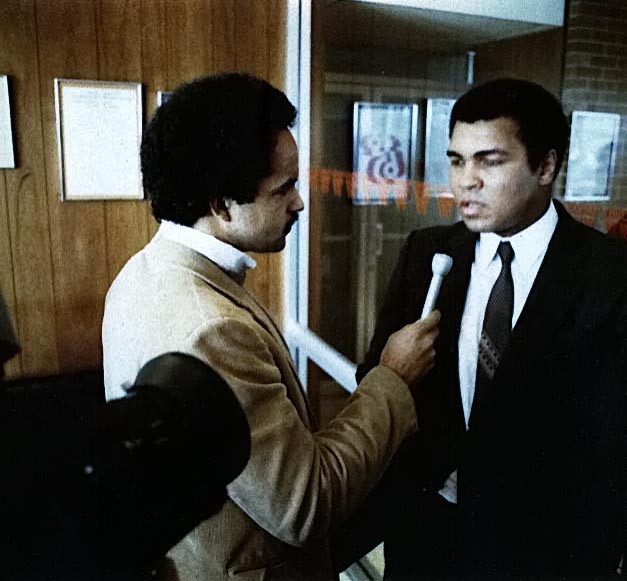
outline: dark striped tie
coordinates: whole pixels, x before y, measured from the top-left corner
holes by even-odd
[[[501,271],[491,291],[486,308],[479,350],[474,401],[480,400],[487,394],[491,381],[510,340],[512,329],[512,321],[514,301],[514,292],[511,265],[514,255],[513,248],[509,242],[501,242],[497,250],[502,264]]]

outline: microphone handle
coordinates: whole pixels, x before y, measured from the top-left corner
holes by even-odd
[[[434,310],[436,301],[440,290],[443,279],[441,275],[434,274],[431,281],[425,301],[421,316],[421,319],[426,317]]]

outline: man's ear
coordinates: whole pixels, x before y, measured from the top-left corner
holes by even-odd
[[[224,221],[229,222],[231,221],[230,207],[233,201],[223,198],[211,201],[210,207],[212,214],[220,218]]]
[[[539,171],[539,182],[541,186],[550,185],[554,181],[557,164],[557,152],[552,148],[546,155],[540,164]]]

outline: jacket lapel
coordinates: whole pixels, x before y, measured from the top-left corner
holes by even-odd
[[[306,403],[306,397],[284,337],[268,313],[246,289],[233,280],[221,269],[214,263],[203,255],[176,242],[163,239],[155,239],[152,243],[156,254],[158,254],[160,260],[171,262],[192,272],[219,293],[227,297],[238,306],[248,311],[263,328],[270,333],[277,343],[283,346],[285,350],[285,359],[293,375],[294,382],[298,387],[301,395]],[[307,408],[305,413],[311,422],[312,417]]]
[[[471,232],[464,227],[450,241],[447,253],[453,258],[453,266],[450,273],[444,280],[441,296],[442,309],[448,309],[447,319],[451,334],[458,338],[463,310],[464,309],[474,255],[477,235]]]
[[[494,381],[499,381],[502,376],[515,370],[521,364],[521,360],[529,360],[534,358],[534,353],[542,352],[552,343],[555,333],[561,328],[565,318],[574,306],[581,291],[581,286],[577,281],[580,271],[581,261],[586,259],[580,255],[581,237],[577,235],[578,224],[563,208],[560,204],[556,204],[559,217],[557,226],[527,300],[512,334],[510,345],[495,375]]]
[[[453,411],[455,424],[465,431],[465,422],[460,391],[458,365],[459,350],[458,346],[462,315],[464,309],[474,255],[477,235],[471,232],[461,224],[457,233],[449,239],[447,247],[443,247],[441,251],[453,257],[453,266],[450,273],[444,279],[440,295],[438,308],[442,314],[442,319],[440,325],[441,338],[440,345],[449,350],[442,362],[448,369],[449,379],[446,383],[449,403]]]

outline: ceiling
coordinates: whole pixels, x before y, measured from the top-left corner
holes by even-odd
[[[482,44],[528,34],[551,28],[550,26],[502,19],[456,14],[448,12],[420,9],[346,0],[324,0],[322,4],[323,24],[325,42],[336,47],[351,48],[371,47],[408,49],[420,52],[436,52],[448,54],[458,54],[467,52]]]

